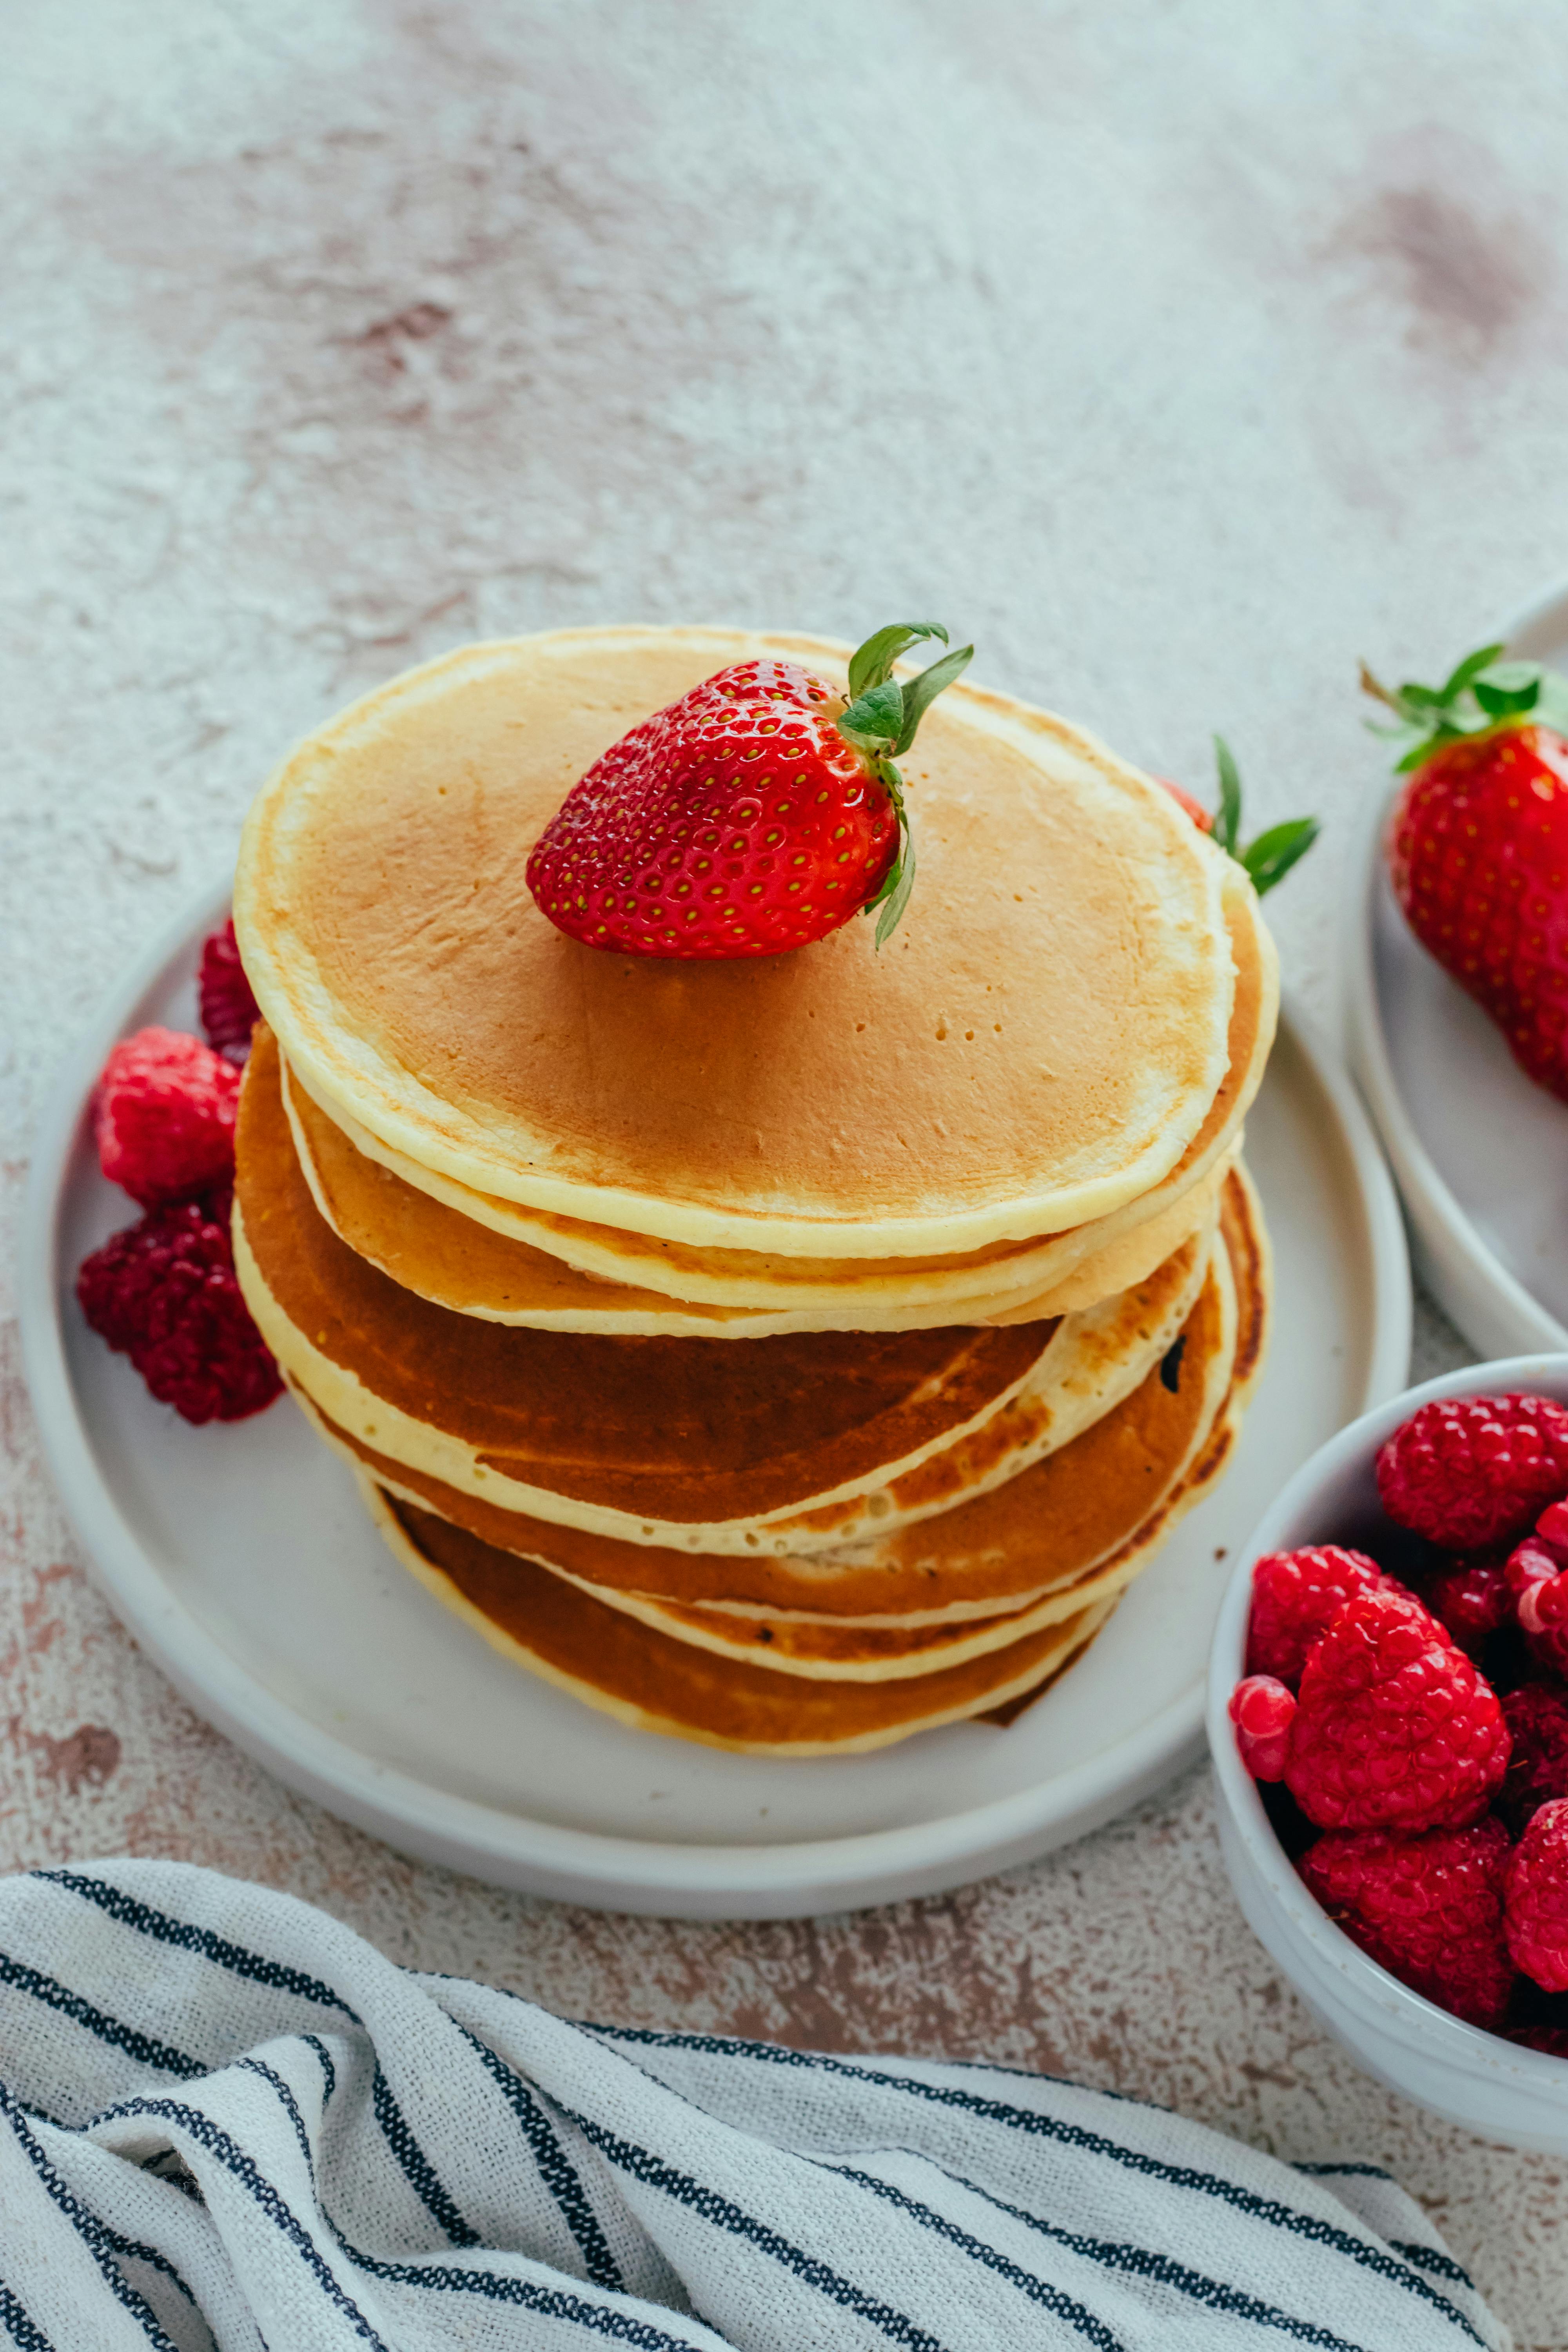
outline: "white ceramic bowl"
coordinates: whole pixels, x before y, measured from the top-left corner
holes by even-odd
[[[1255,1783],[1241,1763],[1227,1710],[1230,1694],[1243,1673],[1253,1566],[1264,1553],[1327,1541],[1344,1541],[1373,1550],[1391,1528],[1378,1503],[1373,1464],[1382,1444],[1418,1406],[1436,1397],[1531,1391],[1568,1402],[1568,1353],[1517,1357],[1470,1367],[1417,1387],[1348,1425],[1317,1452],[1285,1486],[1237,1561],[1219,1614],[1211,1655],[1207,1723],[1216,1777],[1220,1841],[1231,1882],[1249,1925],[1319,2020],[1377,2078],[1449,2120],[1517,2147],[1568,2155],[1568,2061],[1512,2043],[1447,2015],[1375,1964],[1331,1920],[1302,1883],[1274,1833]]]

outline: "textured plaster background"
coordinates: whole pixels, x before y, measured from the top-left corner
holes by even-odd
[[[1206,789],[1210,729],[1230,733],[1262,821],[1316,807],[1328,838],[1275,905],[1290,977],[1331,1022],[1348,834],[1378,771],[1351,689],[1362,652],[1395,670],[1440,668],[1563,563],[1568,44],[1551,0],[1154,0],[541,5],[539,0],[8,1],[0,89],[0,520],[4,1214],[13,1229],[35,1116],[53,1066],[121,966],[230,856],[246,799],[281,747],[356,689],[467,636],[587,620],[733,617],[856,635],[893,613],[932,610],[979,639],[975,676],[1077,714],[1135,756]],[[498,1979],[579,2014],[730,2027],[818,2045],[990,2055],[1153,2096],[1295,2157],[1373,2157],[1415,2190],[1528,2346],[1568,2347],[1568,2264],[1560,2168],[1478,2143],[1378,2090],[1320,2035],[1249,1936],[1226,1887],[1204,1773],[1043,1864],[940,1900],[799,1926],[693,1927],[602,1917],[524,1901],[407,1863],[289,1795],[189,1714],[94,1596],[38,1461],[6,1299],[0,1397],[0,1867],[116,1849],[182,1854],[290,1887],[353,1921],[400,1958]],[[1458,1360],[1458,1342],[1428,1318],[1421,1369]]]

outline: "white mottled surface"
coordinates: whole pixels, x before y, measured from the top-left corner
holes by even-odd
[[[13,1223],[37,1106],[57,1057],[123,961],[229,856],[247,795],[283,745],[356,688],[468,635],[578,621],[729,616],[853,634],[900,610],[934,611],[980,640],[976,675],[1086,718],[1134,756],[1206,788],[1208,730],[1224,727],[1251,778],[1257,821],[1317,807],[1329,838],[1275,904],[1289,972],[1324,1019],[1337,1016],[1336,938],[1352,818],[1377,775],[1352,692],[1354,659],[1434,669],[1563,565],[1568,53],[1545,0],[1174,0],[750,5],[353,0],[11,0],[5,28],[0,580],[4,1205]],[[420,1964],[489,1976],[579,2013],[730,2026],[818,2044],[987,2054],[1154,2096],[1294,2155],[1376,2158],[1419,2194],[1529,2347],[1568,2347],[1560,2168],[1476,2142],[1374,2088],[1314,2030],[1246,1930],[1223,1880],[1201,1771],[1117,1826],[1034,1868],[942,1900],[810,1925],[715,1927],[607,1919],[525,1902],[408,1864],[285,1793],[177,1704],[89,1590],[40,1467],[7,1320],[0,1532],[0,1864],[120,1849],[187,1855],[295,1888]],[[1427,1322],[1420,1369],[1459,1360],[1454,1335]]]

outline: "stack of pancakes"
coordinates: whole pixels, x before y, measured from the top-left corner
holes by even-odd
[[[306,740],[263,790],[245,831],[234,908],[244,961],[265,1016],[246,1076],[237,1138],[236,1260],[250,1308],[321,1435],[347,1457],[394,1551],[501,1652],[625,1722],[725,1747],[802,1757],[875,1747],[959,1717],[1014,1713],[1085,1646],[1177,1518],[1222,1471],[1263,1351],[1268,1289],[1267,1239],[1237,1152],[1274,1031],[1276,961],[1249,883],[1161,789],[1061,720],[960,684],[932,707],[907,766],[921,876],[905,921],[879,955],[861,922],[794,954],[730,962],[658,961],[591,950],[553,929],[526,890],[528,851],[574,781],[627,729],[730,663],[779,654],[841,682],[841,647],[717,629],[578,631],[468,649],[392,683]]]

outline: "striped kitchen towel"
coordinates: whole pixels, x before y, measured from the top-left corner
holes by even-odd
[[[36,2352],[591,2352],[595,2344],[665,2352],[901,2347],[908,2351],[1241,2352],[1241,2347],[1430,2352],[1509,2342],[1415,2204],[1377,2168],[1353,2163],[1291,2167],[1158,2109],[1005,2067],[819,2055],[739,2039],[566,2023],[521,1998],[460,1979],[405,1971],[331,1917],[286,1895],[180,1864],[120,1859],[0,1880],[0,2340]]]

